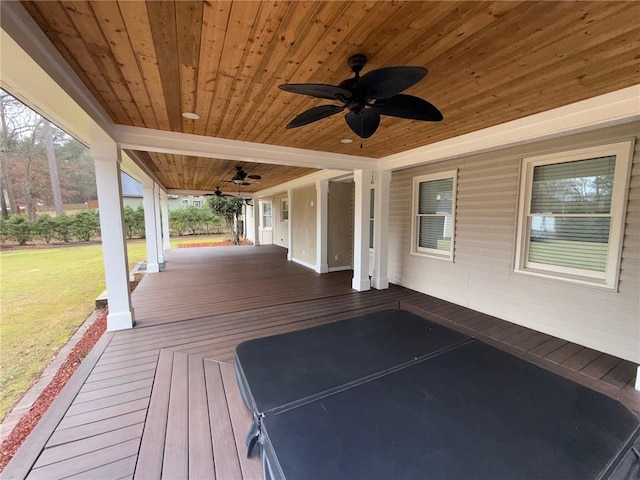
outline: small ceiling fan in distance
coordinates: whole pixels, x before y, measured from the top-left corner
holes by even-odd
[[[262,177],[259,175],[250,175],[244,170],[243,166],[236,166],[236,173],[231,180],[225,180],[225,182],[231,182],[237,185],[249,185],[252,183],[247,182],[246,179],[257,180],[261,180]]]
[[[288,92],[339,101],[343,105],[321,105],[302,112],[287,124],[288,129],[303,126],[333,115],[347,109],[345,120],[353,132],[361,138],[370,138],[380,125],[380,116],[384,115],[414,120],[439,122],[444,119],[442,113],[432,104],[418,97],[400,93],[420,81],[428,73],[427,69],[420,67],[385,67],[368,72],[361,77],[360,73],[368,60],[364,54],[355,54],[348,59],[348,65],[354,73],[354,77],[343,81],[337,86],[325,84],[283,84],[278,87]]]
[[[220,186],[217,186],[215,191],[211,193],[205,193],[204,196],[208,196],[227,197],[233,197],[233,195],[223,193],[220,189]]]

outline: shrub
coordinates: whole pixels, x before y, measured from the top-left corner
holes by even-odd
[[[16,214],[11,216],[3,223],[3,229],[7,238],[15,241],[20,245],[25,245],[32,238],[33,224],[27,217],[26,214]]]
[[[123,210],[124,221],[127,238],[143,238],[145,230],[144,221],[144,210],[141,204],[135,210],[129,206],[125,206]]]
[[[71,231],[75,237],[82,241],[90,241],[93,236],[98,232],[100,226],[98,212],[91,210],[81,210],[72,217]]]
[[[177,209],[169,211],[169,220],[170,232],[172,235],[179,236],[183,235],[187,228],[184,217],[184,209]]]
[[[34,225],[34,234],[41,238],[48,244],[49,244],[54,237],[56,233],[56,222],[54,218],[47,214],[43,214],[38,216]]]
[[[71,228],[72,222],[72,218],[67,215],[67,214],[63,213],[55,217],[55,236],[60,240],[66,243],[70,242],[72,235]]]

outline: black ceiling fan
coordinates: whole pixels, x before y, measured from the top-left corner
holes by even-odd
[[[233,197],[233,195],[227,194],[226,194],[221,191],[219,186],[217,186],[215,191],[212,193],[207,193],[203,195],[208,196],[227,197]]]
[[[423,79],[428,71],[422,67],[389,67],[372,70],[361,77],[360,72],[368,60],[364,54],[355,54],[348,59],[348,64],[355,76],[342,82],[337,86],[325,84],[284,84],[279,86],[283,91],[343,102],[342,105],[323,105],[311,108],[295,117],[285,128],[289,129],[309,124],[348,109],[345,120],[354,133],[362,138],[369,138],[377,129],[380,123],[380,114],[407,119],[438,122],[443,119],[442,113],[432,104],[418,97],[399,93]]]
[[[225,182],[230,182],[234,183],[238,185],[250,185],[250,183],[246,181],[246,179],[261,180],[262,177],[259,175],[250,175],[244,170],[243,166],[236,166],[236,173],[231,180],[225,180]]]

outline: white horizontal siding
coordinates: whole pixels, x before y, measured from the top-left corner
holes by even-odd
[[[525,326],[636,362],[640,362],[640,141],[637,141],[630,186],[618,292],[514,273],[514,257],[518,194],[521,158],[530,156],[612,142],[639,136],[639,125],[635,123],[479,155],[471,156],[394,172],[391,185],[389,239],[389,277],[391,282]],[[458,168],[458,184],[454,263],[410,254],[411,216],[411,180],[415,176],[435,173]]]

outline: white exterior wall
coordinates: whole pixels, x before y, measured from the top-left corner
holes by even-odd
[[[476,155],[394,172],[391,184],[389,234],[389,280],[394,283],[607,353],[635,362],[640,360],[640,140],[636,140],[629,194],[619,287],[618,292],[554,280],[514,273],[514,258],[520,166],[523,157],[608,143],[640,136],[640,124],[634,123],[592,132]],[[410,254],[411,224],[411,187],[412,177],[459,168],[455,239],[455,257],[453,262]]]

